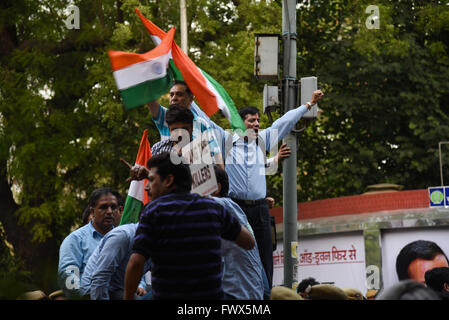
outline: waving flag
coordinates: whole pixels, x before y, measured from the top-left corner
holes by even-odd
[[[132,53],[117,51],[110,51],[108,52],[114,72],[113,73],[116,83],[122,97],[126,109],[134,108],[158,99],[169,90],[173,83],[168,68],[169,61],[171,57],[171,52],[175,28],[172,28],[162,39],[161,43],[155,49],[143,54]]]
[[[130,223],[134,223],[138,222],[138,218],[143,206],[150,200],[147,194],[144,189],[148,181],[147,179],[138,181],[136,180],[131,181],[130,187],[128,193],[125,204],[123,213],[121,218],[120,225]],[[146,166],[147,162],[151,157],[151,150],[150,145],[148,141],[148,129],[145,129],[141,139],[140,145],[135,164],[143,165]]]
[[[223,87],[209,75],[204,71],[197,67],[193,62],[179,47],[175,42],[173,42],[172,57],[174,64],[170,63],[171,68],[174,69],[175,75],[180,72],[181,76],[174,76],[178,79],[182,77],[197,99],[199,104],[204,112],[209,116],[220,110],[229,121],[232,129],[240,129],[244,132],[246,129],[232,99]],[[140,11],[136,8],[135,10],[146,28],[149,32],[156,45],[158,45],[164,37],[166,33],[142,15]]]

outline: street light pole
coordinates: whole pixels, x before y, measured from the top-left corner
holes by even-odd
[[[296,169],[297,161],[297,137],[292,133],[290,133],[282,140],[292,151],[290,156],[283,161],[283,237],[284,259],[284,285],[291,288],[297,284],[298,280],[298,270],[297,247],[298,238],[297,217],[297,173]],[[283,56],[283,107],[284,113],[297,107],[297,91],[296,57],[297,53],[296,38],[296,0],[283,0],[282,5],[282,22]]]
[[[441,145],[444,144],[449,144],[449,141],[442,141],[440,142],[439,143],[439,156],[440,172],[441,186],[444,186],[443,179],[443,171],[442,160]]]
[[[181,48],[184,52],[184,53],[188,55],[188,51],[187,22],[186,4],[186,0],[180,0],[180,15],[181,35]]]

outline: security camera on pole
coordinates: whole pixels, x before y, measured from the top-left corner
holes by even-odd
[[[255,56],[255,77],[260,80],[277,81],[281,89],[276,86],[265,85],[264,92],[264,111],[272,122],[271,112],[277,109],[283,114],[299,106],[298,92],[301,85],[301,105],[311,100],[313,92],[317,89],[317,77],[302,78],[298,82],[296,71],[296,58],[297,54],[296,37],[296,0],[282,0],[282,45],[283,49],[282,66],[282,79],[279,79],[279,34],[255,34],[256,39]],[[290,156],[283,161],[283,237],[284,259],[284,285],[291,288],[296,288],[298,281],[298,253],[297,196],[297,152],[292,152]],[[303,117],[307,125],[300,130],[294,129],[282,140],[292,150],[297,150],[297,138],[310,122],[316,119],[318,108],[316,104]]]

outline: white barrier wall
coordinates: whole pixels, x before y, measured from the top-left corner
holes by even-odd
[[[364,240],[362,232],[330,234],[302,237],[298,238],[298,282],[311,276],[321,283],[326,282],[332,282],[337,286],[341,288],[354,288],[359,290],[364,294],[366,291],[365,251],[364,244]],[[277,249],[273,252],[274,260],[274,267],[273,284],[274,286],[283,284],[284,273],[283,266],[283,240],[277,242]]]

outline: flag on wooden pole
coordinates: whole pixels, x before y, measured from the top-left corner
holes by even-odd
[[[232,99],[223,87],[207,73],[203,70],[197,67],[193,62],[181,49],[173,40],[173,47],[171,53],[174,64],[170,62],[170,66],[173,70],[175,75],[180,72],[181,77],[175,76],[176,79],[182,78],[195,96],[202,110],[209,116],[220,110],[229,121],[232,129],[241,129],[244,133],[246,129]],[[166,33],[142,15],[140,11],[136,8],[135,10],[139,17],[150,34],[155,44],[158,45],[164,37]]]

